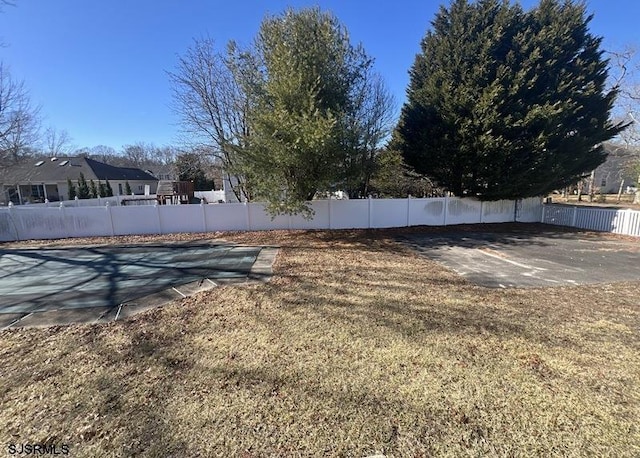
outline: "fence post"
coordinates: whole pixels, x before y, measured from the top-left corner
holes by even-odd
[[[16,241],[20,241],[20,236],[18,227],[15,219],[13,215],[14,211],[13,208],[14,206],[11,200],[8,204],[9,216],[9,220],[14,223],[13,224],[14,228],[16,232]]]
[[[407,201],[407,224],[406,222],[407,227],[410,227],[410,220],[411,200],[411,196],[412,195],[408,194]]]
[[[481,200],[480,203],[481,203],[480,208],[480,222],[481,224],[484,223],[484,201]]]
[[[160,208],[156,202],[154,205],[156,211],[158,222],[158,228],[159,234],[163,234],[162,226],[161,221],[161,217]]]
[[[541,221],[539,222],[544,223],[546,223],[545,222],[546,204],[543,204],[542,206]]]
[[[622,211],[623,215],[622,229],[622,233],[631,235],[631,227],[630,222],[631,224],[632,210],[630,209],[626,209]]]
[[[447,224],[447,219],[448,207],[449,199],[448,195],[445,195],[444,200],[443,222],[443,226],[446,226]]]
[[[202,218],[203,228],[203,232],[207,232],[206,216],[206,212],[205,207],[203,200],[201,200],[200,204],[202,212]]]
[[[110,224],[111,232],[111,236],[115,236],[115,232],[112,214],[111,207],[110,203],[107,200],[106,205],[105,205],[109,220]]]
[[[578,206],[574,206],[573,209],[574,210],[573,213],[571,226],[574,227],[576,227],[577,217]]]
[[[370,194],[368,197],[368,228],[371,228],[372,226],[372,198]]]
[[[331,198],[329,195],[328,204],[328,229],[332,229],[332,226],[331,221],[332,223],[331,214]]]
[[[250,210],[249,205],[247,200],[246,199],[244,203],[246,210],[246,219],[247,229],[245,230],[249,231],[251,230],[251,229]]]

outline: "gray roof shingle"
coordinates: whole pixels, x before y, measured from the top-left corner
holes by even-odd
[[[29,182],[61,182],[70,179],[77,182],[81,172],[87,180],[104,180],[155,181],[159,179],[140,169],[124,167],[116,167],[83,157],[62,157],[55,160],[48,159],[34,159],[30,161],[8,167],[0,171],[0,182],[7,184],[13,184]],[[40,166],[35,166],[41,162]]]

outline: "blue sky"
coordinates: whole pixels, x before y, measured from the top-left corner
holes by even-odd
[[[141,141],[163,145],[176,143],[179,126],[170,108],[171,96],[166,71],[174,68],[178,57],[191,45],[193,37],[210,36],[222,47],[232,38],[244,45],[251,42],[265,14],[278,14],[288,7],[319,6],[334,13],[348,29],[354,43],[361,42],[376,62],[376,68],[383,76],[400,105],[404,101],[409,69],[419,48],[419,43],[438,9],[439,1],[397,0],[390,2],[352,1],[288,1],[272,0],[260,2],[243,0],[208,1],[202,0],[16,0],[16,7],[5,7],[0,17],[0,36],[6,45],[0,49],[0,58],[10,69],[13,76],[25,81],[34,102],[42,106],[43,125],[67,130],[77,147],[105,145],[120,149],[122,145]],[[605,38],[605,48],[619,49],[628,44],[640,45],[637,20],[640,16],[640,3],[635,0],[588,0],[588,8],[595,16],[591,24],[591,31]],[[526,9],[538,3],[533,0],[522,0]]]

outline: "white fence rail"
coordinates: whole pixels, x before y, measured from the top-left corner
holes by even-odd
[[[16,206],[0,209],[0,241],[65,238],[72,237],[219,231],[228,230],[311,229],[382,228],[424,225],[440,226],[444,225],[505,222],[540,222],[542,214],[541,199],[533,198],[517,202],[511,201],[481,202],[473,199],[451,198],[404,199],[320,200],[310,203],[316,215],[309,221],[298,215],[282,215],[273,219],[264,211],[264,205],[258,203],[238,204],[149,206],[55,207]]]
[[[628,209],[616,209],[592,207],[584,207],[560,205],[544,205],[541,218],[542,223],[573,227],[590,230],[616,233],[625,235],[640,236],[640,211],[636,211]]]
[[[147,196],[143,195],[123,195],[108,197],[104,197],[85,199],[79,199],[59,201],[40,203],[33,203],[25,204],[26,207],[47,208],[53,208],[62,206],[67,207],[98,207],[108,205],[114,206],[125,205],[154,205],[156,202],[156,194]]]

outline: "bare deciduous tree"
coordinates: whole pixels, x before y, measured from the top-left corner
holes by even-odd
[[[242,87],[243,63],[247,62],[249,54],[240,53],[235,45],[230,44],[226,55],[216,50],[212,39],[195,39],[193,46],[179,59],[176,71],[168,73],[172,88],[174,101],[174,110],[180,119],[185,138],[185,143],[189,150],[210,151],[222,162],[223,166],[228,173],[233,174],[238,160],[238,150],[245,147],[249,135],[248,120],[249,99]],[[236,173],[235,177],[239,185],[234,191],[239,201],[249,196],[243,176]]]
[[[629,46],[620,51],[609,51],[612,73],[612,85],[618,87],[619,93],[615,114],[619,119],[629,123],[629,127],[620,134],[620,139],[628,148],[632,148],[637,152],[640,147],[640,57],[635,47]],[[636,187],[640,188],[640,155],[636,155],[628,164],[628,172],[637,177]],[[635,194],[634,203],[640,203],[640,189]]]
[[[64,156],[69,154],[73,150],[72,140],[69,134],[66,130],[58,130],[52,126],[46,129],[44,137],[44,152],[51,157]]]
[[[5,66],[0,62],[0,163],[17,162],[23,154],[37,142],[40,124],[39,117],[39,107],[33,106],[23,82],[14,80]]]
[[[355,89],[356,93],[353,98],[355,105],[354,109],[347,118],[347,122],[351,124],[346,131],[351,134],[350,144],[344,146],[352,152],[347,156],[346,173],[347,181],[345,187],[351,197],[365,197],[369,192],[371,179],[376,169],[376,158],[382,149],[383,143],[387,141],[395,125],[396,102],[393,96],[389,91],[380,75],[369,69],[361,82]]]

